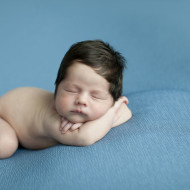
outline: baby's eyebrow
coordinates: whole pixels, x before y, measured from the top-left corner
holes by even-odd
[[[65,86],[69,87],[73,87],[78,88],[78,86],[72,83],[66,83]]]

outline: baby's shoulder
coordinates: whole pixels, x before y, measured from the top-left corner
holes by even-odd
[[[5,99],[6,97],[6,99],[16,97],[18,100],[18,97],[22,98],[33,97],[44,96],[49,94],[53,94],[49,92],[49,91],[38,88],[32,87],[19,87],[21,88],[16,88],[4,94],[1,98],[1,99]]]
[[[22,88],[17,88],[10,91],[3,95],[0,99],[0,107],[9,107],[14,105],[16,106],[17,104],[20,108],[20,106],[29,105],[37,105],[46,101],[46,102],[51,98],[53,97],[53,93],[49,92],[49,91],[38,88],[32,87],[20,87]]]

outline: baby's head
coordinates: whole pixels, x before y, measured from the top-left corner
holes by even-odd
[[[91,41],[83,41],[75,44],[71,46],[72,47],[68,50],[63,59],[60,66],[55,84],[56,86],[55,90],[55,94],[56,94],[59,83],[66,77],[67,70],[74,62],[76,60],[90,67],[98,74],[107,80],[110,85],[109,91],[115,102],[121,95],[122,94],[123,72],[125,66],[126,59],[118,52],[113,49],[109,44],[99,40],[93,40]]]
[[[99,40],[92,41],[85,41],[77,43],[71,46],[71,47],[65,55],[62,61],[60,66],[55,84],[56,85],[55,92],[55,101],[57,112],[64,117],[71,108],[73,115],[82,117],[84,115],[83,120],[70,118],[67,115],[66,117],[73,122],[83,122],[86,120],[92,120],[97,118],[104,114],[122,94],[123,69],[125,68],[125,60],[123,56],[118,52],[113,49],[110,45]],[[64,103],[71,101],[70,104],[78,98],[80,94],[80,101],[81,100],[86,98],[91,109],[92,113],[88,110],[85,106],[81,105],[66,109],[67,105]],[[92,102],[87,96],[87,94],[92,97]],[[84,118],[87,114],[91,115],[91,116]],[[94,116],[92,116],[94,112]]]

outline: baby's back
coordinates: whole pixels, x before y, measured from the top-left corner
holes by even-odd
[[[0,117],[9,123],[14,130],[15,130],[20,143],[27,148],[43,148],[47,146],[46,140],[43,139],[44,134],[43,127],[43,117],[49,103],[53,99],[53,94],[47,91],[41,89],[35,88],[28,87],[24,88],[18,88],[11,91],[6,94],[0,98]]]

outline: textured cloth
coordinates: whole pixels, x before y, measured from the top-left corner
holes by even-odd
[[[140,190],[190,190],[190,184],[190,46],[190,26],[189,22],[190,14],[190,1],[186,0],[117,0],[105,0],[87,1],[83,0],[55,1],[36,0],[28,1],[18,0],[0,1],[0,96],[14,88],[24,86],[32,86],[54,91],[54,83],[59,65],[65,53],[71,44],[82,40],[101,39],[109,43],[126,57],[128,64],[128,68],[124,74],[123,92],[129,99],[129,106],[133,113],[132,119],[120,126],[113,129],[100,141],[90,147],[79,147],[59,145],[45,150],[33,151],[20,148],[10,159],[0,160],[0,190]]]
[[[190,177],[190,137],[190,106],[190,92],[164,91],[151,91],[149,92],[143,92],[129,95],[130,102],[130,107],[133,111],[133,118],[128,122],[118,127],[113,129],[101,140],[92,146],[86,147],[79,147],[65,146],[61,145],[43,150],[37,151],[33,151],[21,149],[10,159],[0,161],[0,189],[17,189],[21,190],[30,189],[67,189],[95,190],[114,189],[141,189],[145,190],[150,189],[171,190],[189,190],[190,184],[189,175]]]

